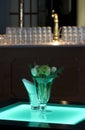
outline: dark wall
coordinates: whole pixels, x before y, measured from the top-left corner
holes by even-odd
[[[31,46],[27,45],[23,46],[19,45],[20,46],[1,46],[0,49],[0,101],[5,100],[9,99],[7,98],[12,98],[27,99],[28,101],[28,94],[22,83],[21,79],[24,78],[25,78],[33,82],[33,81],[30,74],[29,67],[30,63],[32,66],[36,61],[36,64],[47,64],[50,66],[55,66],[58,68],[62,66],[64,67],[63,73],[57,78],[56,78],[52,87],[51,93],[50,102],[54,102],[64,100],[75,102],[80,102],[85,103],[85,46],[72,45],[70,46],[47,46]]]
[[[4,34],[5,32],[6,26],[8,26],[9,20],[9,0],[0,0],[0,34]]]

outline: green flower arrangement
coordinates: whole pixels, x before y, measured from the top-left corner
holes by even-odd
[[[60,76],[58,75],[61,74],[64,68],[62,67],[58,68],[54,66],[50,67],[52,66],[46,65],[37,65],[31,66],[30,64],[30,68],[31,74],[33,77],[40,77],[38,78],[42,77],[40,78],[47,77],[51,76],[55,74],[55,78],[56,77]]]
[[[39,100],[40,106],[40,108],[42,111],[45,110],[46,106],[47,106],[47,102],[49,101],[51,90],[54,79],[60,75],[58,74],[61,74],[64,68],[62,67],[58,68],[54,66],[50,66],[45,64],[41,65],[33,65],[35,66],[30,65],[30,70],[32,78],[34,82],[34,84],[36,88],[36,92]]]

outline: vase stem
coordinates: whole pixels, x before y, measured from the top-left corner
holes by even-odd
[[[43,111],[45,110],[47,105],[45,104],[40,104],[40,110]]]

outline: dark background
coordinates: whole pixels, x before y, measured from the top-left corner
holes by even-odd
[[[47,0],[46,1],[47,15],[46,20],[47,18],[46,23],[46,25],[49,26],[53,27],[53,22],[54,24],[52,16],[52,10],[55,10],[56,13],[58,13],[59,21],[59,26],[64,26],[62,25],[67,26],[67,25],[72,26],[72,25],[75,26],[76,24],[76,6],[77,0]],[[0,0],[0,32],[1,34],[5,33],[5,30],[8,25],[9,27],[9,15],[10,17],[9,12],[9,4],[10,6],[9,2],[11,1],[7,0]],[[70,1],[71,1],[71,9],[69,5],[70,3]]]
[[[76,7],[77,1],[75,0],[51,0],[47,1],[49,0],[45,1],[48,2],[46,4],[48,11],[47,25],[49,25],[53,27],[53,21],[51,16],[52,14],[52,10],[56,10],[54,11],[58,14],[59,22],[59,26],[69,26],[67,25],[72,26],[76,26]],[[70,4],[71,1],[71,6]]]
[[[0,0],[0,33],[3,34],[5,33],[5,30],[9,23],[9,0]]]

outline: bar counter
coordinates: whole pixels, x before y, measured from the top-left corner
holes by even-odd
[[[43,45],[43,46],[23,45],[6,45],[2,46],[1,44],[0,49],[0,79],[1,77],[0,84],[0,100],[6,99],[11,97],[15,97],[20,98],[24,97],[27,98],[27,95],[21,82],[22,77],[23,78],[27,78],[27,79],[32,81],[32,80],[29,73],[29,64],[35,64],[33,63],[40,64],[47,64],[51,66],[54,66],[59,67],[63,66],[64,68],[63,74],[58,78],[56,79],[52,89],[54,89],[52,91],[51,102],[54,101],[56,102],[56,100],[67,100],[72,101],[85,102],[85,93],[84,95],[85,89],[85,45],[63,45],[49,46]]]
[[[4,102],[6,103],[1,103],[6,100],[9,99],[13,98],[26,99],[29,101],[28,96],[25,90],[21,81],[23,77],[29,79],[27,80],[32,80],[29,74],[29,63],[34,64],[35,62],[39,64],[48,64],[53,66],[54,65],[57,67],[64,66],[64,70],[62,76],[56,79],[52,89],[51,97],[49,103],[53,103],[53,102],[57,103],[57,101],[65,100],[69,102],[78,102],[84,105],[85,101],[85,45],[64,45],[48,46],[25,45],[1,45],[0,48],[0,79],[1,77],[0,84],[0,107],[3,104],[6,106],[13,103],[15,101],[13,100]],[[47,123],[40,123],[38,127],[37,128],[41,127],[45,128],[46,127],[60,129],[70,129],[81,130],[85,129],[85,122],[84,120],[76,125],[53,124],[52,123],[48,125]],[[2,127],[6,126],[23,127],[27,127],[27,126],[31,128],[36,128],[37,123],[31,123],[31,127],[30,126],[28,122],[14,121],[12,121],[0,120],[0,126]]]

